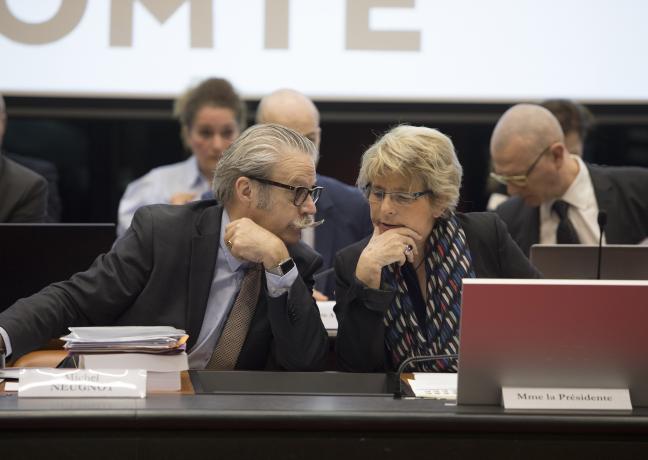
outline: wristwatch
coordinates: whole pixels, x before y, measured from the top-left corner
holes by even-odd
[[[294,260],[290,257],[280,262],[275,266],[267,269],[268,272],[279,276],[283,276],[291,270],[295,265]]]

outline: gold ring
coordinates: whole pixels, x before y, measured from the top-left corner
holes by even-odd
[[[232,248],[232,242],[231,240],[227,240],[226,243],[227,248],[231,250]]]

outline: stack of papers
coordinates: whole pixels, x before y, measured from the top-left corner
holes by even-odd
[[[70,334],[61,338],[66,343],[64,348],[78,357],[78,366],[82,369],[142,369],[147,371],[147,390],[152,391],[176,391],[181,389],[180,371],[188,370],[188,359],[185,351],[188,336],[184,330],[163,326],[120,326],[118,327],[79,327],[69,328]]]
[[[119,326],[115,327],[70,327],[70,334],[60,338],[67,343],[63,346],[70,352],[75,354],[102,353],[139,353],[162,354],[178,354],[185,351],[188,337],[185,331],[168,326]]]

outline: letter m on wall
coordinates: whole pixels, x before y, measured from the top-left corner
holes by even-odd
[[[190,47],[195,48],[211,48],[213,44],[212,11],[212,0],[112,0],[111,5],[110,40],[110,46],[132,47],[133,35],[133,12],[135,3],[138,2],[145,8],[161,23],[166,22],[185,2],[190,4]]]

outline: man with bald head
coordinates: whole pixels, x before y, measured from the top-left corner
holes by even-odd
[[[358,189],[343,183],[333,178],[317,174],[316,180],[318,186],[323,186],[324,190],[317,205],[316,220],[324,220],[323,224],[316,228],[305,229],[302,233],[302,239],[322,255],[324,262],[320,277],[316,276],[315,288],[329,298],[334,296],[335,281],[332,267],[337,251],[371,234],[373,229],[369,215],[369,208],[366,199]],[[319,125],[320,116],[317,108],[311,100],[300,92],[290,89],[280,89],[261,99],[256,116],[256,123],[274,123],[288,127],[298,132],[313,142],[319,151],[321,129]]]
[[[492,135],[490,147],[494,171],[492,177],[507,186],[507,193],[513,197],[499,206],[496,211],[506,223],[511,234],[523,251],[528,255],[532,244],[538,243],[545,244],[566,243],[597,244],[600,234],[597,218],[600,210],[609,214],[603,241],[613,244],[633,244],[641,242],[648,234],[648,170],[635,167],[606,167],[587,164],[579,157],[568,151],[560,124],[551,112],[543,107],[531,104],[518,104],[507,110],[498,122]]]

